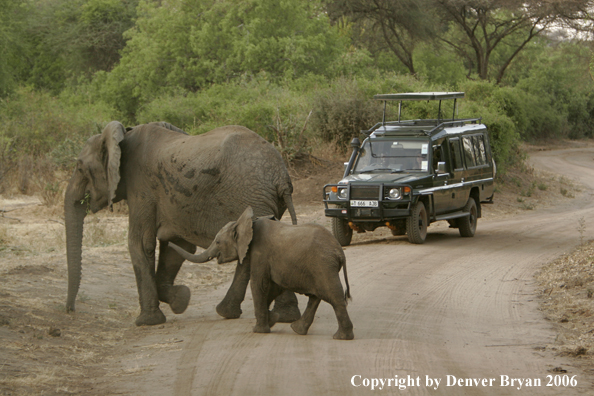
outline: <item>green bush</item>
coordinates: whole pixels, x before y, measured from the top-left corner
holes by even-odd
[[[312,116],[312,126],[324,141],[335,143],[340,150],[346,151],[352,138],[359,136],[361,130],[369,128],[381,119],[381,108],[380,104],[371,100],[369,96],[358,86],[357,81],[339,80],[334,86],[318,93],[314,103],[314,112]]]

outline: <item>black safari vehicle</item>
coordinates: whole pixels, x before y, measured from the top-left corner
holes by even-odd
[[[361,146],[358,137],[352,140],[353,153],[346,167],[343,179],[337,183],[324,186],[325,215],[332,218],[333,233],[342,246],[350,245],[353,230],[360,232],[373,231],[377,228],[385,226],[391,229],[393,235],[407,235],[410,243],[421,244],[425,242],[428,224],[441,220],[447,220],[452,228],[458,228],[462,237],[474,237],[478,219],[481,215],[481,203],[492,203],[494,191],[495,164],[492,157],[487,129],[480,119],[456,119],[456,100],[465,97],[463,92],[423,92],[375,95],[374,99],[384,101],[384,119],[367,131],[362,131],[367,137]],[[401,120],[402,102],[412,100],[439,101],[438,119]],[[398,121],[386,121],[386,101],[398,101]],[[453,100],[452,118],[443,119],[441,100]]]

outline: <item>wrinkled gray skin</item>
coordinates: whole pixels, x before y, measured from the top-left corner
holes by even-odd
[[[172,243],[170,245],[186,259],[193,262],[202,263],[216,257],[219,264],[237,260],[244,263],[249,260],[251,267],[250,282],[257,324],[252,331],[259,333],[268,333],[278,319],[278,315],[268,310],[272,300],[286,289],[309,296],[307,308],[299,319],[290,325],[297,334],[306,335],[314,319],[315,313],[321,300],[331,303],[338,321],[339,329],[334,335],[335,339],[350,340],[354,338],[353,327],[347,312],[347,300],[350,296],[350,289],[347,276],[345,255],[340,245],[331,233],[322,226],[314,224],[290,225],[267,218],[252,220],[253,212],[249,206],[237,221],[228,223],[220,230],[212,244],[203,252],[197,255],[189,253]],[[339,274],[342,267],[347,291],[344,293]]]
[[[199,136],[189,136],[169,123],[153,123],[126,129],[116,120],[107,125],[102,134],[91,137],[81,152],[65,194],[65,219],[67,243],[68,283],[67,311],[74,311],[76,296],[80,285],[83,224],[87,209],[94,213],[121,200],[127,200],[129,211],[129,251],[136,277],[141,311],[136,321],[136,325],[155,325],[167,321],[159,307],[160,301],[168,303],[175,314],[184,312],[189,302],[191,292],[187,286],[173,284],[184,259],[167,246],[170,240],[190,251],[195,251],[195,246],[208,247],[219,229],[229,221],[236,219],[250,205],[258,215],[272,215],[280,219],[287,207],[295,224],[296,218],[291,198],[292,184],[281,157],[274,147],[252,131],[240,126],[221,127]],[[217,307],[217,312],[225,318],[238,318],[241,313],[240,305],[244,298],[249,278],[249,266],[238,265],[233,282],[225,298]],[[288,322],[300,316],[295,294],[284,294],[276,301],[275,310],[280,304],[279,313]],[[159,239],[159,258],[155,272],[155,251]]]

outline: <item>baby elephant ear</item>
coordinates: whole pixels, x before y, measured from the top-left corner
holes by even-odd
[[[238,220],[236,224],[237,249],[238,257],[238,261],[241,265],[246,255],[253,235],[252,222],[253,212],[252,208],[248,206],[248,207],[243,213]]]

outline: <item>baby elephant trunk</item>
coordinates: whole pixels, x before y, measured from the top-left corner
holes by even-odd
[[[196,263],[203,263],[209,261],[216,256],[213,251],[213,244],[206,250],[199,254],[192,254],[180,247],[171,242],[169,242],[168,246],[171,247],[186,260]]]

